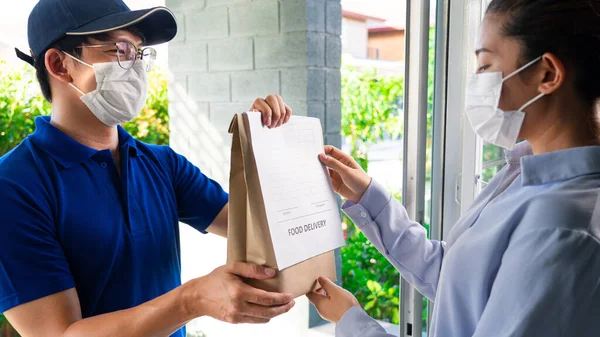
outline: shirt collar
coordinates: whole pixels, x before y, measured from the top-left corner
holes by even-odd
[[[42,116],[35,119],[36,129],[34,133],[30,136],[31,141],[50,155],[64,167],[71,167],[74,165],[79,164],[87,160],[99,151],[88,147],[76,141],[51,124],[50,121],[50,116]],[[121,150],[129,150],[129,153],[135,156],[140,156],[141,154],[137,147],[135,139],[130,135],[120,126],[118,126],[119,146]]]
[[[524,141],[515,145],[512,150],[505,150],[505,154],[506,160],[508,164],[519,164],[522,157],[526,156],[533,155],[533,151],[528,141]]]
[[[535,185],[539,185],[572,179],[581,176],[600,173],[600,146],[595,146],[579,147],[536,155],[533,154],[530,144],[527,141],[519,143],[513,151],[506,151],[506,159],[509,164],[520,164],[522,177],[522,186]]]

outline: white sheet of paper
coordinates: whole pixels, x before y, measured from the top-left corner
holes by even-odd
[[[247,112],[249,123],[252,143],[268,221],[278,267],[281,270],[323,253],[333,250],[345,244],[341,227],[341,219],[335,195],[326,169],[318,159],[318,155],[323,152],[324,145],[320,120],[316,118],[293,116],[288,123],[278,128],[270,129],[262,125],[261,114],[257,112]]]

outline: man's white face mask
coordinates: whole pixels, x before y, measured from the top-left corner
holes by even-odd
[[[148,95],[148,76],[144,62],[135,62],[132,67],[126,70],[121,67],[118,62],[95,63],[91,65],[69,54],[66,54],[75,60],[94,69],[97,85],[96,89],[86,94],[71,83],[68,83],[83,96],[79,97],[83,102],[100,121],[109,126],[115,126],[119,124],[125,123],[133,119],[139,114],[145,103]]]
[[[543,92],[525,104],[518,111],[504,111],[498,108],[503,83],[507,80],[539,61],[542,57],[540,56],[504,78],[501,72],[479,73],[471,74],[468,80],[466,91],[465,108],[465,113],[475,133],[485,141],[510,150],[516,144],[518,137],[525,115],[523,110],[544,96]]]

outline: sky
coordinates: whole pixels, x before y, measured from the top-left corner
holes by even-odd
[[[27,21],[30,12],[38,0],[0,0],[0,59],[7,59],[14,62],[18,61],[11,48],[16,47],[24,51],[29,51],[27,40]],[[132,10],[147,8],[157,6],[164,6],[166,0],[123,0]],[[162,64],[166,64],[167,60],[167,52],[166,43],[155,47],[158,53],[157,63]]]
[[[406,0],[341,0],[341,2],[343,9],[383,19],[386,21],[386,25],[401,28],[405,28],[406,18]],[[435,17],[435,8],[436,0],[430,0],[431,12],[432,14],[430,19],[432,24]]]

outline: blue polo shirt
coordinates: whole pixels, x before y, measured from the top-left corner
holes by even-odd
[[[135,140],[119,126],[120,175],[109,150],[98,151],[80,144],[50,124],[50,117],[39,117],[35,120],[36,131],[0,160],[0,313],[18,305],[74,287],[78,292],[83,318],[136,306],[168,292],[181,284],[179,221],[204,232],[228,201],[228,196],[216,182],[208,178],[196,167],[169,147],[146,144]],[[182,329],[171,336],[184,336],[186,332]]]

